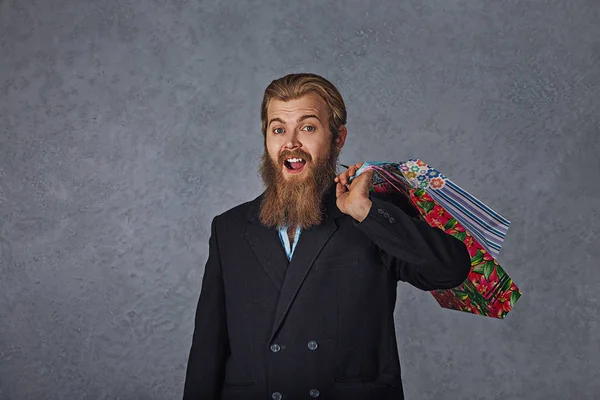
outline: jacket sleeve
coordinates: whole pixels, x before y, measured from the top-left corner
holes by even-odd
[[[432,227],[424,221],[412,218],[399,207],[374,196],[371,196],[372,205],[366,218],[361,222],[355,221],[354,225],[363,231],[379,248],[382,260],[386,267],[392,271],[396,279],[407,282],[422,290],[429,291],[437,289],[445,289],[457,287],[467,278],[471,268],[471,260],[467,247],[463,242],[440,229]]]
[[[183,400],[216,400],[221,398],[221,391],[225,374],[225,365],[229,352],[228,332],[226,322],[224,284],[217,241],[216,224],[217,216],[211,223],[211,235],[209,241],[209,254],[204,273],[201,290],[195,316],[195,325],[187,367],[184,389]]]

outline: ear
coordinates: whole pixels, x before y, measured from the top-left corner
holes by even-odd
[[[346,138],[347,134],[347,130],[344,124],[340,126],[338,132],[338,136],[335,141],[335,145],[340,149],[342,148],[345,143]]]

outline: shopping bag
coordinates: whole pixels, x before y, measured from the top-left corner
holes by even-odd
[[[496,260],[510,224],[508,220],[466,191],[435,169],[417,158],[401,162],[366,161],[350,180],[351,181],[367,170],[374,170],[371,191],[385,193],[396,193],[406,198],[415,209],[416,217],[427,222],[431,226],[440,229],[464,242],[471,257],[471,270],[466,280],[456,288],[435,290],[430,292],[441,307],[499,319],[503,319],[513,307],[522,294],[517,286]]]

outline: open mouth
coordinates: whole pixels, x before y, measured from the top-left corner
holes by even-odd
[[[296,174],[302,172],[305,166],[306,162],[304,159],[300,158],[289,158],[285,160],[284,161],[284,165],[286,169],[287,172],[291,174]]]

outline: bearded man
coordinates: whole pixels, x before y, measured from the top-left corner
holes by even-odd
[[[408,214],[412,211],[370,190],[373,171],[367,171],[348,183],[362,164],[356,164],[336,176],[337,159],[347,137],[345,104],[338,90],[325,78],[312,74],[291,74],[272,82],[265,91],[261,112],[265,151],[260,163],[260,173],[266,189],[260,196],[216,216],[212,221],[208,256],[195,317],[195,323],[184,388],[184,400],[242,399],[246,400],[345,399],[404,399],[393,315],[398,281],[404,281],[422,290],[430,290],[456,287],[465,280],[470,270],[470,258],[465,245],[457,239]]]

